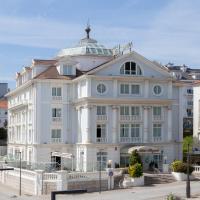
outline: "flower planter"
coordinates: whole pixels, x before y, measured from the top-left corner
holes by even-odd
[[[172,174],[177,181],[186,181],[187,179],[187,174],[178,172],[172,172]],[[190,177],[190,180],[194,180],[194,176],[192,174],[188,177]]]
[[[143,176],[136,178],[126,177],[123,182],[123,186],[126,188],[127,187],[139,186],[143,186],[144,184],[144,176]]]

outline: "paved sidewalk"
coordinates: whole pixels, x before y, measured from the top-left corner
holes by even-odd
[[[185,193],[186,183],[184,182],[173,182],[175,183],[164,184],[160,184],[152,186],[136,187],[128,189],[116,190],[102,192],[100,195],[98,192],[81,194],[82,195],[69,195],[61,196],[63,195],[57,196],[57,200],[111,200],[164,200],[168,194],[172,193],[182,197],[184,198],[185,197]],[[50,195],[42,196],[39,197],[35,196],[30,196],[24,195],[20,197],[18,195],[18,191],[10,188],[1,184],[0,185],[0,200],[7,200],[11,199],[15,200],[50,200]],[[191,198],[194,200],[200,200],[200,181],[195,181],[191,182],[191,194],[194,196],[199,195],[199,198]]]

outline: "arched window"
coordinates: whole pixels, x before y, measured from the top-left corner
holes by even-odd
[[[142,75],[142,72],[140,66],[138,65],[134,62],[127,62],[123,64],[120,70],[120,74],[131,75]]]

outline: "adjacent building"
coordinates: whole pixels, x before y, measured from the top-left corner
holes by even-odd
[[[194,83],[198,80],[200,80],[200,69],[192,69],[186,66],[187,65],[179,66],[174,66],[173,64],[169,64],[165,66],[169,69],[169,71],[175,80],[179,81],[182,85],[183,86],[180,92],[182,93],[182,99],[181,99],[183,106],[183,136],[186,136],[193,135],[193,91],[193,87]]]
[[[4,98],[4,96],[8,91],[8,83],[0,83],[0,99]]]
[[[90,28],[86,29],[87,34],[86,38],[80,40],[77,47],[62,49],[53,60],[40,60],[34,59],[31,66],[26,67],[20,72],[16,74],[16,88],[8,93],[8,154],[10,158],[16,158],[19,151],[23,153],[21,158],[31,164],[35,163],[55,161],[67,168],[74,168],[78,171],[91,171],[96,169],[100,161],[105,167],[108,160],[112,160],[112,166],[125,166],[128,162],[128,148],[135,146],[154,146],[159,150],[155,153],[149,153],[142,156],[144,167],[148,168],[150,162],[154,160],[161,168],[164,156],[168,163],[182,158],[183,108],[182,94],[183,86],[178,80],[174,80],[168,69],[151,61],[134,51],[123,52],[118,49],[112,50],[100,44],[89,36]]]
[[[7,104],[7,100],[3,99],[1,100],[0,101],[0,128],[7,128],[7,111],[8,107]]]

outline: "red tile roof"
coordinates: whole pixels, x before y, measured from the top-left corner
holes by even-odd
[[[0,108],[3,109],[7,109],[8,107],[7,101],[5,100],[0,100]]]

